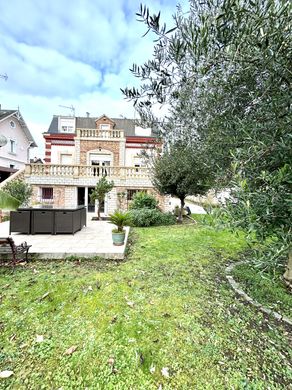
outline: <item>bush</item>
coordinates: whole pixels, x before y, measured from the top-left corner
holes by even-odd
[[[11,196],[19,200],[21,205],[27,205],[32,194],[32,189],[30,185],[25,182],[21,180],[13,180],[6,184],[3,190],[5,192]]]
[[[133,200],[130,206],[130,209],[145,209],[143,208],[150,209],[156,209],[158,204],[158,202],[153,195],[149,194],[145,192],[138,192],[134,195]]]
[[[138,227],[144,227],[164,225],[168,225],[175,224],[176,220],[175,216],[173,214],[169,213],[163,213],[160,211],[156,209],[142,208],[144,209],[135,209],[131,210],[130,214],[131,216],[132,225]]]

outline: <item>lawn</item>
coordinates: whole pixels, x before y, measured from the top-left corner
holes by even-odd
[[[225,266],[231,259],[240,258],[240,253],[246,248],[243,237],[201,226],[189,225],[138,229],[132,233],[132,245],[127,259],[120,263],[102,260],[89,261],[35,262],[23,267],[19,266],[14,270],[3,267],[0,271],[1,304],[0,309],[0,370],[10,370],[15,373],[9,378],[0,380],[0,388],[15,389],[192,389],[287,389],[292,382],[291,351],[289,347],[289,330],[278,323],[265,319],[261,313],[238,300],[226,280],[224,273]]]

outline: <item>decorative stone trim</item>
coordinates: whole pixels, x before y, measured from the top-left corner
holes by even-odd
[[[276,320],[281,321],[290,326],[292,326],[292,319],[288,318],[287,316],[283,316],[280,314],[270,309],[265,307],[258,302],[254,300],[241,289],[240,285],[236,282],[231,274],[235,266],[247,263],[246,261],[240,261],[242,262],[233,263],[226,267],[225,271],[227,280],[235,292],[243,299],[250,304],[257,308],[262,312],[267,315],[274,317]]]

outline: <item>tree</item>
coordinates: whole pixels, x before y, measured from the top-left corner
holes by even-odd
[[[97,209],[98,216],[98,220],[101,220],[100,214],[101,206],[104,201],[105,197],[106,194],[111,191],[114,186],[114,182],[113,181],[109,182],[107,181],[106,177],[102,177],[97,183],[94,189],[90,194],[90,198],[92,202],[95,202],[95,200],[98,200],[98,211]]]
[[[154,114],[153,107],[158,104],[168,104],[170,113],[160,124],[161,133],[165,139],[174,139],[178,137],[189,140],[199,140],[205,151],[212,157],[218,180],[233,189],[233,198],[237,202],[229,204],[228,209],[234,226],[240,226],[259,239],[265,245],[273,241],[273,249],[263,264],[265,268],[268,259],[281,259],[278,253],[287,254],[291,245],[291,133],[290,92],[291,66],[291,3],[285,0],[249,0],[208,0],[199,2],[190,0],[190,11],[185,15],[179,7],[174,17],[174,27],[167,31],[166,26],[160,22],[160,14],[152,16],[146,6],[141,6],[138,16],[157,37],[153,58],[141,66],[133,65],[132,73],[141,80],[141,87],[122,90],[128,99],[133,99],[142,121],[150,125],[158,120]]]
[[[154,161],[153,168],[153,183],[156,189],[162,194],[177,197],[180,201],[181,205],[179,217],[179,221],[182,222],[183,210],[185,203],[185,198],[189,195],[204,195],[212,186],[214,177],[212,169],[208,162],[207,157],[202,150],[198,150],[194,151],[191,147],[180,142],[176,142],[175,144],[170,145],[161,157],[157,157]]]
[[[27,205],[32,194],[32,189],[30,185],[21,180],[14,180],[9,182],[8,182],[3,189],[3,191],[11,196],[16,199],[19,200],[21,205]]]

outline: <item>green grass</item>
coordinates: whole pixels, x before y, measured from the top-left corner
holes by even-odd
[[[251,264],[241,264],[234,268],[233,273],[235,280],[239,282],[242,287],[252,298],[267,307],[291,318],[292,318],[292,296],[282,279],[283,272],[279,272],[272,275],[266,272],[262,273]]]
[[[0,317],[0,370],[12,370],[15,374],[7,379],[0,379],[0,388],[11,389],[158,389],[161,384],[163,389],[287,389],[292,380],[291,355],[289,348],[289,333],[279,324],[267,321],[260,312],[236,299],[224,275],[225,264],[246,248],[243,237],[201,226],[183,225],[179,226],[135,229],[132,235],[133,242],[127,261],[120,263],[102,260],[91,261],[36,262],[24,267],[18,266],[15,270],[3,267],[0,271],[0,288],[1,294]],[[78,349],[71,355],[64,355],[65,351],[74,344]],[[44,341],[37,344],[35,335],[44,335]],[[161,369],[168,367],[169,377],[162,376]]]

